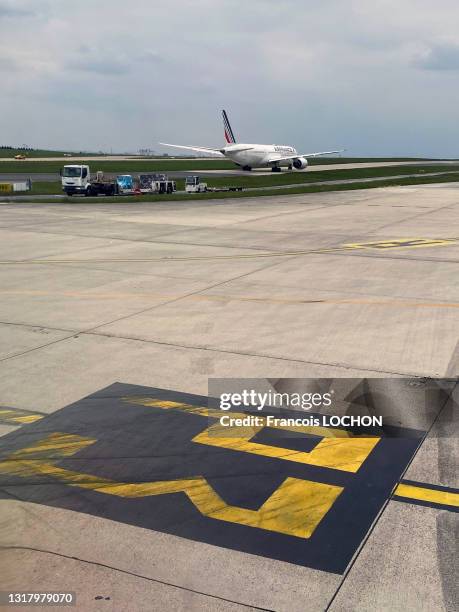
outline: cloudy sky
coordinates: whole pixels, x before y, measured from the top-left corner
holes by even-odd
[[[219,109],[226,108],[238,141],[292,144],[304,152],[346,147],[351,155],[398,155],[459,156],[459,1],[451,0],[221,0],[0,0],[0,144],[20,144],[74,150],[135,151],[143,146],[159,150],[158,141],[217,146],[224,141]]]

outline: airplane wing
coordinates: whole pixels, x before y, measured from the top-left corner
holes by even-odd
[[[182,149],[187,150],[197,151],[198,152],[212,154],[216,155],[220,157],[224,157],[224,156],[219,149],[204,147],[188,146],[171,144],[169,143],[164,143],[160,142],[159,144],[165,146]]]
[[[303,157],[307,158],[327,155],[341,153],[346,150],[338,150],[336,151],[318,152],[314,153],[300,154],[296,154],[288,156],[269,159],[269,163],[273,162],[288,161],[296,158]]]

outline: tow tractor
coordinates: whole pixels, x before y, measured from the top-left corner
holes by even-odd
[[[201,182],[199,176],[187,176],[185,182],[185,193],[197,193],[206,192],[208,188],[207,187],[207,183]]]
[[[213,187],[209,187],[207,183],[200,182],[200,176],[187,176],[185,182],[185,191],[188,193],[195,193],[210,192],[214,193],[223,192],[242,191],[243,187],[241,186],[231,186]]]

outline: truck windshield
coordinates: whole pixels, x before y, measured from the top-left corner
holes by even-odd
[[[81,175],[81,168],[79,167],[73,167],[67,166],[69,167],[64,167],[63,176],[66,177],[80,177]]]

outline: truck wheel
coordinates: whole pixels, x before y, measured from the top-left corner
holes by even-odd
[[[85,191],[85,197],[90,197],[92,195],[92,191],[91,187],[88,187]]]

